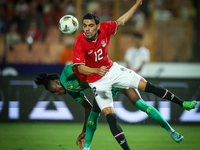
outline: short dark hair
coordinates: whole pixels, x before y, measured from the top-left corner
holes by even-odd
[[[96,24],[98,25],[100,21],[99,17],[95,14],[94,14],[91,12],[87,14],[83,17],[82,23],[85,19],[94,19]]]
[[[133,34],[133,38],[134,37],[142,39],[143,38],[143,34],[138,32],[134,32]]]

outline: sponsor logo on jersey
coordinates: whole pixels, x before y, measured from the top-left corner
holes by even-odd
[[[102,47],[105,47],[106,45],[106,44],[105,40],[102,40]]]
[[[76,59],[80,61],[80,58],[76,58]]]
[[[72,89],[74,87],[70,85],[65,87],[67,89]]]

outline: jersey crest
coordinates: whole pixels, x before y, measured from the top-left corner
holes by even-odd
[[[106,45],[105,39],[104,41],[103,39],[101,45],[102,43],[102,47],[105,47]]]

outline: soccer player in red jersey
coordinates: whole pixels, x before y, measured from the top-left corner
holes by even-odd
[[[90,87],[93,89],[94,95],[98,105],[105,115],[111,131],[113,135],[116,139],[122,148],[126,150],[130,150],[130,149],[125,138],[124,133],[117,122],[116,116],[113,107],[113,102],[111,90],[112,86],[125,89],[134,88],[150,93],[152,93],[163,99],[167,99],[180,105],[180,106],[185,108],[183,101],[168,90],[161,87],[148,82],[142,77],[133,71],[115,63],[110,60],[108,56],[108,47],[110,39],[111,34],[116,34],[119,26],[123,26],[130,18],[141,4],[143,0],[136,0],[136,2],[128,11],[115,21],[109,21],[99,24],[99,17],[91,13],[86,14],[83,18],[83,31],[76,39],[73,49],[73,62],[76,67],[76,73],[79,78],[84,82],[88,82]],[[183,136],[182,136],[171,128],[167,130],[175,141],[179,142],[183,140]],[[196,105],[196,100],[190,103],[192,104],[194,109]],[[152,110],[147,108],[146,112],[150,112]],[[86,136],[87,139],[87,133]]]

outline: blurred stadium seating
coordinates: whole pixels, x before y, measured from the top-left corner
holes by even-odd
[[[22,5],[28,5],[27,11],[22,14],[12,11],[8,8],[12,7],[15,11],[19,7],[20,1],[15,0],[13,1],[2,1],[0,14],[2,25],[0,29],[0,62],[6,63],[29,64],[57,64],[60,53],[64,48],[64,42],[69,36],[62,34],[57,27],[59,16],[66,14],[71,14],[76,16],[80,22],[84,14],[91,11],[99,16],[101,21],[114,20],[118,18],[115,14],[121,15],[130,8],[130,6],[136,1],[128,0],[117,1],[113,0],[104,1],[74,0],[75,1],[69,0],[64,1],[60,0],[42,1],[32,1],[24,0]],[[198,26],[195,22],[198,18],[199,1],[193,0],[162,0],[158,1],[154,0],[144,0],[142,6],[132,18],[126,23],[125,27],[120,28],[118,32],[119,36],[115,37],[112,37],[109,52],[110,58],[115,61],[123,61],[126,50],[132,44],[131,39],[132,41],[131,33],[138,30],[144,34],[144,46],[150,49],[151,58],[151,62],[190,62],[194,60],[195,54],[200,53],[194,47],[195,40],[198,44],[199,39],[195,39],[195,30],[194,26]],[[38,20],[38,28],[43,34],[43,41],[33,41],[32,47],[26,42],[24,31],[28,28],[29,24],[32,19]],[[9,33],[9,28],[13,23],[17,23],[18,26],[17,31],[21,36],[20,42],[16,42],[14,47],[11,51],[7,45],[6,35]],[[76,37],[81,32],[81,25],[77,33],[71,36]],[[81,9],[77,9],[78,2],[82,4]],[[200,62],[200,58],[196,61]],[[121,55],[114,55],[118,53]]]

